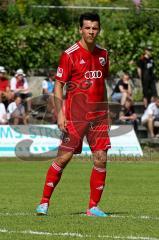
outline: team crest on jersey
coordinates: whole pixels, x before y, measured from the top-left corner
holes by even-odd
[[[63,68],[59,67],[58,66],[57,73],[57,77],[62,77],[63,73]]]
[[[102,66],[104,66],[106,63],[106,59],[103,57],[99,57],[99,61]]]

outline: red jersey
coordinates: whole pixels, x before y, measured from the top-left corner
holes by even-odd
[[[82,93],[86,100],[82,99],[83,103],[78,98],[78,102],[76,102],[76,110],[79,106],[83,112],[84,108],[86,110],[85,100],[90,103],[91,102],[95,103],[99,102],[103,102],[105,98],[105,79],[108,75],[109,63],[108,57],[108,53],[105,49],[98,47],[100,46],[95,46],[93,53],[83,48],[79,42],[77,42],[63,53],[60,59],[60,62],[57,70],[56,79],[61,82],[66,83],[66,113],[70,110],[70,106],[72,99],[75,103],[75,96],[76,96]],[[81,104],[83,105],[81,108]],[[82,109],[83,106],[83,110]]]
[[[0,91],[5,92],[7,87],[9,87],[9,83],[8,79],[4,78],[0,78]]]

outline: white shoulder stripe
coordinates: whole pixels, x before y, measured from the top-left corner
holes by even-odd
[[[80,48],[77,46],[79,45],[75,46],[66,50],[65,52],[68,53],[74,50],[75,49]]]
[[[66,52],[71,50],[78,46],[77,43],[73,45],[67,49],[66,48]]]
[[[68,54],[69,54],[73,52],[78,49],[79,49],[79,46],[78,46],[74,48],[68,51],[69,50],[64,51]]]

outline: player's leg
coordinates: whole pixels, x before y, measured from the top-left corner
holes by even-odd
[[[51,166],[50,166],[46,175],[46,178],[43,190],[43,194],[41,199],[40,204],[37,208],[36,211],[38,215],[46,215],[47,213],[50,199],[55,188],[59,182],[61,178],[63,170],[71,159],[73,155],[73,152],[68,152],[60,150],[59,151],[57,156],[54,160]]]
[[[107,155],[107,151],[104,151],[100,150],[102,151],[97,151],[93,153],[94,164],[91,175],[90,180],[90,193],[89,208],[87,211],[87,215],[92,215],[105,217],[109,215],[105,213],[98,208],[98,203],[99,203],[104,189],[106,178],[106,169]]]
[[[84,134],[85,125],[81,124],[77,124],[79,125],[74,127],[73,122],[71,122],[67,124],[67,133],[63,134],[63,136],[61,144],[59,148],[58,154],[53,163],[48,170],[44,187],[43,194],[40,204],[37,209],[37,213],[46,215],[50,199],[53,192],[55,188],[59,181],[60,181],[63,170],[71,159],[73,155],[73,153],[80,153],[81,151],[82,145],[82,141]],[[77,133],[76,129],[80,130],[78,134]]]
[[[142,79],[142,83],[143,93],[143,101],[145,109],[146,109],[148,105],[149,93],[149,80],[147,79]]]
[[[92,215],[105,217],[108,216],[108,215],[101,211],[98,207],[98,202],[99,204],[104,189],[106,178],[106,171],[107,155],[107,151],[110,147],[110,140],[108,134],[108,126],[107,119],[96,122],[94,124],[87,135],[87,139],[93,153],[93,160],[94,164],[91,175],[90,180],[90,193],[89,208],[87,211],[87,215]]]
[[[123,107],[126,101],[126,99],[128,95],[126,92],[123,92],[122,95],[121,100],[121,104]]]
[[[150,117],[149,115],[147,124],[149,135],[150,133],[150,137],[153,137],[151,138],[155,137],[154,130],[154,119],[151,115]]]

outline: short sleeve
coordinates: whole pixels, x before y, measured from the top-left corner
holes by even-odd
[[[15,77],[13,77],[10,82],[10,86],[12,91],[15,91],[16,89],[16,81]]]
[[[9,104],[7,110],[10,114],[14,111],[15,108],[14,103],[15,102],[13,102]]]
[[[42,85],[42,89],[47,89],[48,87],[47,81],[45,80],[43,80]]]
[[[144,64],[142,59],[139,59],[138,63],[137,61],[137,66],[142,69],[143,69],[143,66]]]
[[[56,80],[57,80],[61,82],[65,83],[70,80],[71,76],[72,66],[72,62],[70,56],[66,53],[64,52],[61,56],[58,68],[57,69],[56,78],[55,76]]]
[[[106,52],[106,62],[104,72],[104,78],[107,78],[109,74],[109,56],[107,50]]]
[[[148,116],[149,115],[153,115],[153,111],[154,113],[152,105],[149,105],[147,111]]]
[[[6,110],[4,105],[5,104],[1,103],[1,112],[2,116],[4,114],[6,114]]]
[[[123,82],[122,80],[119,80],[117,84],[119,89],[120,86],[124,87]]]
[[[27,79],[25,77],[24,80],[24,89],[28,89],[29,86],[28,85]]]

